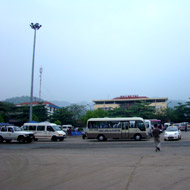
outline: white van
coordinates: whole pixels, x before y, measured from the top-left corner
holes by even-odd
[[[151,121],[147,119],[144,120],[146,128],[148,132],[149,136],[152,136],[152,128]]]
[[[59,126],[53,123],[47,122],[41,122],[39,123],[24,123],[24,125],[20,128],[25,131],[31,131],[33,132],[35,136],[35,140],[42,139],[46,139],[54,141],[60,140],[58,141],[63,141],[66,136],[66,134],[65,132],[61,130]]]
[[[71,125],[62,125],[60,128],[65,132],[67,133],[69,129],[73,129],[73,126]]]

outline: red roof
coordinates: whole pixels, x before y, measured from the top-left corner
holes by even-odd
[[[129,95],[127,96],[122,96],[114,98],[115,99],[138,99],[147,98],[149,97],[143,96],[133,95]]]
[[[42,102],[38,101],[33,101],[32,104],[35,105],[36,105],[41,103],[46,105],[47,104],[57,106],[47,101]],[[25,102],[21,103],[16,105],[29,105],[31,103],[29,102]]]

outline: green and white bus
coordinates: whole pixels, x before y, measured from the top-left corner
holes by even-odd
[[[133,139],[137,140],[146,139],[148,138],[148,132],[145,126],[144,120],[142,118],[138,117],[132,117],[128,118],[92,118],[87,121],[86,132],[87,138],[90,139],[97,139],[101,141],[109,139]]]

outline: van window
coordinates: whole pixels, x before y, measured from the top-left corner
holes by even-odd
[[[54,130],[51,126],[47,126],[47,131],[54,132]]]
[[[36,131],[36,126],[29,126],[29,130],[32,131]]]
[[[23,126],[23,130],[28,130],[30,128],[27,126]]]
[[[13,129],[12,128],[8,128],[8,132],[13,132]]]
[[[37,126],[37,131],[44,131],[45,130],[45,126]]]
[[[7,127],[2,127],[1,130],[3,132],[7,132]]]

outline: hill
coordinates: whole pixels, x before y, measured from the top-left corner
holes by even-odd
[[[87,109],[92,109],[93,107],[93,103],[89,103],[84,101],[82,102],[77,103],[73,103],[65,101],[49,100],[51,101],[47,100],[40,99],[36,97],[34,97],[33,100],[36,101],[48,101],[60,107],[65,107],[73,105],[71,104],[83,105],[87,107]],[[15,104],[19,104],[25,102],[30,102],[30,97],[28,96],[22,96],[20,97],[15,97],[4,100],[4,102],[7,102]]]

